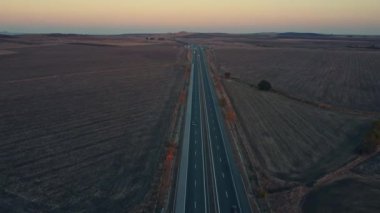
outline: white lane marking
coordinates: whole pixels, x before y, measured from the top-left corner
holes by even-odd
[[[176,199],[178,203],[175,208],[175,212],[185,212],[185,205],[186,201],[187,184],[186,184],[188,180],[187,175],[188,177],[188,166],[189,168],[188,159],[188,152],[190,143],[191,131],[191,123],[192,107],[193,103],[192,99],[194,81],[194,63],[192,63],[191,71],[190,75],[189,84],[189,90],[187,96],[188,99],[186,111],[186,120],[184,133],[183,137],[184,141],[183,145],[184,145],[181,149],[182,151],[186,151],[181,157],[179,176],[179,186],[178,191],[182,193],[176,193]]]
[[[197,208],[196,201],[194,203],[194,208],[196,209]]]
[[[218,138],[215,134],[215,139],[217,139]]]
[[[226,196],[228,199],[228,193],[229,192],[225,191]]]
[[[222,160],[223,159],[219,158],[219,161],[222,162]]]
[[[219,150],[219,145],[217,145],[217,149]]]
[[[195,140],[195,144],[197,144],[197,140]]]
[[[195,157],[197,155],[197,151],[195,151]]]
[[[197,166],[197,165],[195,164],[194,166],[196,170]]]
[[[194,182],[194,187],[196,187],[197,183],[196,179]]]
[[[224,179],[224,172],[222,172],[222,176]]]

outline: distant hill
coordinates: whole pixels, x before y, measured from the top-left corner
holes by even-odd
[[[190,33],[182,35],[182,37],[187,38],[204,38],[221,37],[229,37],[227,38],[235,37],[239,37],[242,35],[240,34],[236,34],[220,33]]]
[[[277,37],[282,38],[295,38],[312,39],[330,39],[335,37],[337,36],[327,34],[311,33],[304,33],[290,32],[286,32],[284,33],[276,33]]]
[[[15,36],[11,35],[4,34],[0,33],[0,38],[15,38]]]
[[[329,34],[309,33],[308,33],[286,32],[284,33],[277,33],[275,34],[275,38],[290,39],[310,39],[329,40],[339,40],[354,39],[362,41],[376,41],[376,43],[379,39],[379,36],[363,35],[343,35]]]
[[[5,31],[0,31],[0,38],[11,38],[16,37],[13,35],[17,35],[16,34]]]
[[[54,37],[67,37],[78,36],[82,36],[81,34],[65,33],[49,33],[44,35],[47,35],[45,36]]]

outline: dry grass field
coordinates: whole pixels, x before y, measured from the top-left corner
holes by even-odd
[[[152,188],[154,175],[159,165],[159,159],[165,145],[170,116],[178,96],[183,76],[183,70],[178,64],[184,49],[173,42],[157,42],[146,45],[95,45],[83,38],[80,44],[70,44],[74,41],[53,37],[54,42],[47,40],[47,44],[42,43],[44,38],[25,36],[17,40],[33,40],[25,47],[16,46],[7,49],[18,53],[0,56],[0,212],[121,212],[130,211],[140,204]]]
[[[307,195],[304,201],[303,206],[303,211],[309,213],[326,213],[345,212],[349,213],[366,212],[377,212],[380,208],[379,195],[380,197],[380,181],[378,180],[374,182],[369,182],[351,179],[343,179],[345,180],[340,180],[333,183],[324,187],[314,191]]]
[[[243,122],[250,141],[250,144],[260,165],[272,175],[283,180],[307,182],[312,181],[329,171],[338,168],[355,156],[355,151],[360,144],[360,140],[368,126],[368,118],[362,118],[335,112],[324,110],[288,99],[277,94],[259,91],[248,86],[234,81],[226,81],[225,85],[234,105],[236,106],[239,120]]]
[[[379,176],[380,174],[380,154],[378,154],[364,162],[353,169],[353,172],[357,173],[364,176]]]
[[[314,34],[303,38],[288,36],[264,35],[211,35],[207,36],[195,35],[188,36],[188,40],[203,43],[209,47],[210,57],[221,77],[228,71],[234,79],[222,81],[236,111],[238,120],[242,125],[256,165],[255,170],[265,175],[259,175],[259,179],[263,182],[268,193],[268,201],[274,212],[377,212],[380,183],[378,176],[378,157],[358,166],[351,170],[344,167],[358,158],[358,150],[365,135],[371,127],[373,121],[380,119],[380,75],[378,71],[380,67],[379,37],[368,37],[324,36],[316,38]],[[261,91],[248,85],[256,85],[264,79],[270,82],[275,92]],[[323,179],[327,182],[318,182]]]
[[[380,67],[380,51],[364,50],[338,49],[328,50],[314,47],[316,48],[279,48],[275,47],[271,48],[256,47],[238,48],[221,48],[216,50],[216,55],[221,66],[225,70],[231,72],[232,76],[238,77],[255,84],[264,79],[268,80],[274,88],[296,97],[312,101],[356,110],[380,112],[380,74],[378,70]]]
[[[379,178],[380,170],[380,153],[363,162],[350,171],[357,175],[351,177],[347,177],[324,186],[317,188],[312,191],[303,199],[302,204],[303,212],[324,212],[377,212],[380,208],[380,203],[378,202],[380,195],[380,182]]]

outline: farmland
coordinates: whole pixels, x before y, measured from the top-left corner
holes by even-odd
[[[303,199],[302,206],[305,212],[359,212],[377,212],[380,207],[379,204],[378,199],[380,195],[380,185],[378,176],[380,173],[379,164],[380,158],[380,154],[377,154],[348,171],[354,175],[352,175],[319,188],[312,191]]]
[[[379,83],[380,75],[377,71],[380,66],[380,51],[358,51],[343,49],[337,49],[329,50],[318,48],[271,48],[250,47],[246,48],[226,48],[217,50],[217,56],[223,69],[231,71],[232,75],[256,84],[261,80],[265,79],[272,83],[272,87],[296,97],[312,101],[356,110],[369,111],[380,111],[380,90],[380,85]]]
[[[6,44],[3,52],[10,51],[14,54],[0,54],[0,212],[38,212],[43,211],[96,212],[110,212],[135,211],[142,202],[151,195],[155,176],[166,140],[170,117],[183,82],[183,69],[179,64],[183,59],[184,48],[173,42],[146,42],[144,37],[131,39],[127,38],[104,38],[99,39],[90,37],[52,37],[27,36],[0,42]],[[102,45],[104,39],[108,40]]]
[[[356,148],[359,144],[363,133],[363,129],[368,128],[368,119],[355,117],[334,112],[321,110],[305,104],[296,102],[292,100],[288,100],[280,95],[254,90],[248,86],[228,80],[225,84],[230,96],[237,107],[238,117],[245,125],[251,142],[251,147],[262,167],[276,177],[287,180],[307,182],[312,180],[332,169],[337,168],[352,158]]]
[[[260,184],[268,194],[265,199],[265,193],[261,194],[274,212],[344,212],[348,209],[353,212],[376,212],[379,193],[378,168],[378,156],[370,159],[364,164],[359,164],[367,158],[359,155],[358,151],[364,137],[371,127],[373,121],[380,119],[380,76],[378,70],[380,66],[380,51],[374,48],[368,48],[380,42],[379,37],[357,38],[325,36],[300,38],[293,35],[280,36],[272,35],[214,35],[205,36],[196,35],[188,36],[188,40],[200,42],[208,46],[209,58],[213,64],[212,68],[222,79],[224,87],[237,115],[238,127],[245,136],[240,139],[248,156],[254,167],[247,167],[255,177],[250,176],[249,181],[254,184]],[[255,86],[262,80],[270,81],[272,91],[260,91]],[[223,79],[224,73],[230,73],[230,79]]]
[[[380,207],[378,200],[380,193],[380,184],[378,181],[374,183],[370,182],[360,181],[352,179],[345,179],[336,182],[323,188],[311,193],[308,195],[304,204],[304,212],[316,213],[345,212],[351,213],[358,212],[377,212]]]

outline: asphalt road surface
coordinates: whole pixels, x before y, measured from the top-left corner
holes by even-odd
[[[175,201],[175,213],[186,213],[219,212],[223,213],[240,212],[251,212],[251,211],[241,177],[234,162],[231,149],[219,105],[214,86],[209,74],[206,61],[202,47],[191,44],[193,55],[191,78],[189,88],[187,108],[184,135],[181,152],[180,166]]]

